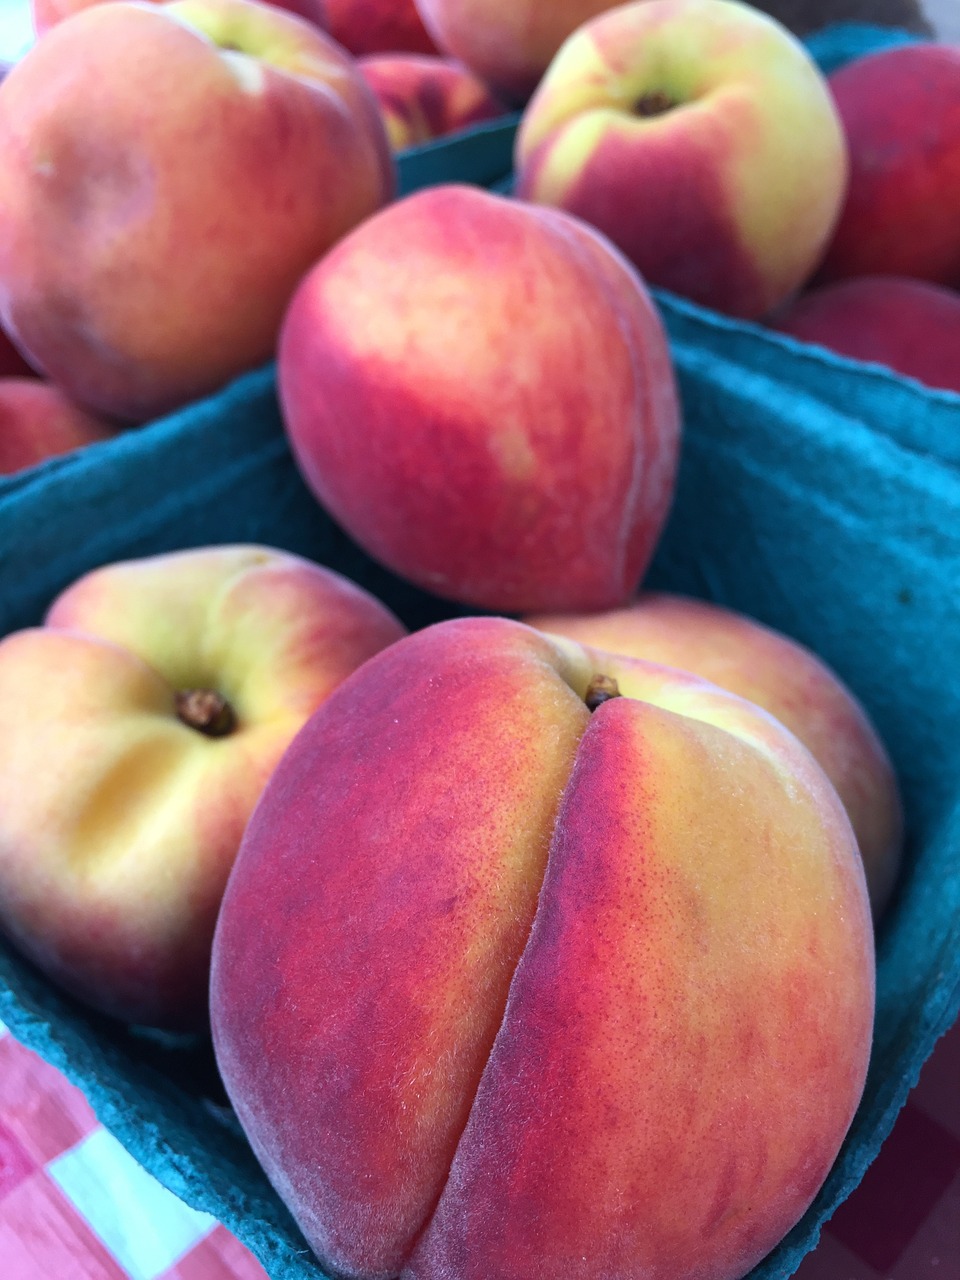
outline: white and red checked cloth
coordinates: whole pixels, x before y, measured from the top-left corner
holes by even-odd
[[[54,1069],[18,1043],[0,1024],[0,1280],[264,1280],[266,1274],[254,1259],[218,1222],[187,1207],[144,1172],[98,1121],[81,1094]],[[938,1045],[880,1154],[857,1189],[826,1227],[819,1246],[802,1264],[796,1280],[960,1280],[960,1022]]]

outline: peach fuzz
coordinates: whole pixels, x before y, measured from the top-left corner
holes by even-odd
[[[593,614],[529,615],[524,621],[540,630],[610,652],[686,670],[753,703],[770,713],[808,748],[835,787],[851,821],[863,861],[875,920],[881,917],[891,895],[902,856],[903,818],[897,781],[886,750],[861,704],[837,675],[808,648],[740,613],[691,597],[648,592],[625,608]]]
[[[228,872],[250,813],[281,754],[306,719],[354,667],[405,633],[390,611],[347,580],[300,557],[259,546],[222,546],[112,564],[80,579],[53,603],[44,626],[13,633],[0,641],[0,704],[4,709],[0,754],[0,924],[9,938],[55,982],[93,1007],[126,1021],[177,1029],[202,1030],[207,1024],[207,980],[214,921]]]
[[[0,475],[8,475],[35,465],[48,458],[112,438],[117,432],[116,426],[83,410],[69,401],[58,388],[37,378],[0,377]]]
[[[142,421],[219,388],[226,380],[272,356],[283,312],[301,275],[335,240],[391,197],[395,173],[377,106],[350,57],[324,33],[297,17],[253,0],[180,0],[161,6],[120,2],[87,9],[51,29],[0,84],[0,319],[29,358],[80,404],[123,420]]]
[[[31,0],[31,11],[34,29],[38,36],[43,34],[53,26],[80,11],[112,0]],[[326,10],[324,0],[268,0],[276,7],[300,16],[322,29],[327,29]],[[165,0],[147,0],[152,3],[163,3]]]
[[[424,26],[415,0],[325,0],[331,34],[347,49],[356,56],[390,52],[403,52],[425,54],[437,54],[436,46]]]
[[[392,149],[398,151],[430,141],[504,115],[506,109],[480,80],[455,60],[434,56],[399,53],[375,55],[358,59],[358,67],[378,102]]]
[[[278,386],[288,436],[304,479],[326,509],[376,559],[428,591],[488,610],[608,608],[627,599],[650,560],[672,497],[679,440],[679,411],[672,365],[662,324],[639,276],[601,235],[562,212],[536,208],[468,186],[436,186],[392,205],[347,236],[303,279],[285,319],[278,353]]]
[[[416,0],[427,28],[441,51],[462,61],[507,102],[523,103],[530,97],[557,51],[568,36],[584,22],[615,6],[617,0],[509,0]]]
[[[817,279],[821,283],[848,277],[879,274],[912,277],[955,288],[960,287],[960,46],[921,42],[873,52],[850,63],[832,74],[828,81],[849,142],[850,182],[840,218]]]
[[[832,1164],[861,1094],[871,1039],[874,981],[872,930],[863,874],[850,825],[832,787],[807,751],[765,712],[686,673],[589,650],[502,618],[444,622],[400,641],[347,679],[298,735],[257,805],[227,887],[215,938],[210,997],[214,1045],[223,1079],[256,1154],[326,1269],[354,1280],[541,1280],[563,1275],[575,1280],[739,1280],[804,1213]]]
[[[851,277],[808,290],[769,317],[768,326],[804,342],[816,344],[853,359],[880,364],[930,387],[960,392],[960,292],[908,277],[880,275]]]
[[[516,141],[517,196],[571,211],[604,231],[637,266],[648,282],[726,313],[745,318],[760,318],[802,285],[818,264],[834,227],[845,191],[847,164],[843,132],[825,80],[801,44],[779,23],[738,0],[638,0],[601,15],[575,32],[559,51],[524,113]]]

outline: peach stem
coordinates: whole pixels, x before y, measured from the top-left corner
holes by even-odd
[[[642,95],[636,103],[634,109],[639,116],[650,117],[663,114],[672,109],[676,104],[664,91],[654,90]]]
[[[621,696],[617,680],[613,677],[603,674],[598,674],[592,678],[584,696],[584,701],[588,709],[593,712],[603,703],[613,698]]]
[[[225,736],[236,728],[236,715],[229,702],[213,689],[190,689],[176,693],[175,705],[178,717],[185,724],[208,736],[215,737]]]

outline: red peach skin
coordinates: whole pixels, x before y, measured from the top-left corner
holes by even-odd
[[[810,751],[834,785],[846,809],[859,844],[875,920],[880,918],[889,900],[902,857],[903,817],[897,781],[885,748],[861,704],[835,674],[809,649],[744,615],[695,598],[649,592],[625,608],[589,615],[532,615],[524,620],[537,628],[603,650],[686,670],[763,708],[790,730]]]
[[[929,387],[960,392],[960,292],[919,280],[889,275],[853,277],[807,291],[768,319],[770,327],[806,342],[817,344],[849,358],[882,364]]]
[[[79,404],[130,423],[147,420],[218,389],[230,379],[272,357],[283,313],[301,276],[330,245],[393,195],[394,168],[380,114],[351,57],[326,34],[298,17],[254,0],[177,0],[161,6],[120,1],[87,8],[51,30],[30,49],[0,85],[0,318],[26,356]]]
[[[278,350],[278,384],[287,433],[303,477],[323,505],[370,554],[407,579],[439,595],[491,610],[600,608],[620,603],[632,593],[652,554],[672,497],[679,438],[679,409],[671,360],[661,321],[640,277],[601,235],[560,211],[536,208],[470,187],[436,186],[392,205],[347,236],[303,279],[287,313]]]
[[[325,1267],[352,1280],[597,1280],[739,1280],[803,1214],[834,1160],[862,1091],[873,1023],[874,965],[869,905],[853,835],[836,793],[807,751],[765,712],[685,673],[596,652],[499,618],[445,622],[400,641],[350,677],[297,737],[254,813],[227,888],[215,938],[210,1004],[215,1048],[225,1083],[255,1152]],[[593,702],[597,675],[614,678],[624,696]]]
[[[436,54],[438,49],[424,26],[415,0],[325,0],[331,35],[355,56],[392,52]]]
[[[117,432],[116,426],[87,412],[70,402],[58,388],[35,377],[26,378],[0,377],[0,475],[12,474],[33,466],[51,457],[112,438]]]
[[[816,279],[823,283],[848,277],[883,274],[909,277],[960,288],[960,46],[921,42],[878,51],[853,61],[832,74],[828,81],[847,135],[850,160],[850,181],[838,224]]]

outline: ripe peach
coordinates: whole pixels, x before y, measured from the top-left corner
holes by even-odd
[[[399,53],[375,55],[358,59],[359,69],[378,101],[392,149],[397,151],[422,144],[505,114],[506,108],[492,96],[488,88],[459,62],[437,56]]]
[[[462,61],[506,101],[519,104],[529,98],[555,54],[567,37],[584,22],[615,6],[617,0],[521,0],[416,0],[425,25],[441,51]]]
[[[853,277],[807,291],[768,319],[769,326],[805,342],[817,344],[854,359],[881,364],[932,387],[960,392],[960,293],[923,281],[888,275]]]
[[[808,649],[748,617],[705,601],[662,593],[645,593],[626,608],[589,615],[534,615],[525,620],[537,628],[600,649],[686,670],[760,706],[788,728],[812,753],[836,789],[846,809],[858,841],[875,919],[879,919],[891,895],[902,855],[903,819],[897,782],[885,748],[859,701],[831,670]]]
[[[636,0],[587,22],[563,45],[524,112],[516,142],[517,195],[575,213],[605,232],[640,269],[647,281],[724,312],[747,318],[761,317],[802,285],[818,265],[838,216],[846,185],[846,148],[839,119],[824,78],[801,44],[779,23],[738,0]]]
[[[806,1210],[832,1164],[861,1094],[870,1046],[874,995],[873,929],[854,834],[833,788],[804,747],[763,711],[684,672],[595,652],[498,617],[442,622],[394,645],[348,678],[304,728],[271,779],[247,831],[222,903],[211,970],[211,1024],[220,1072],[256,1154],[326,1269],[354,1280],[536,1280],[644,1277],[648,1280],[740,1280]]]
[[[113,437],[117,429],[114,425],[92,415],[75,405],[56,387],[37,378],[0,377],[0,475],[11,474],[32,466],[44,460]]]
[[[661,322],[640,278],[603,237],[571,217],[463,186],[438,186],[396,203],[354,230],[304,277],[284,321],[278,356],[278,383],[287,432],[305,480],[328,511],[374,556],[396,572],[435,593],[492,610],[606,608],[629,597],[649,560],[672,498],[680,417],[671,361]]]
[[[256,0],[177,0],[162,6],[119,2],[86,9],[50,30],[0,84],[0,318],[27,356],[79,403],[113,417],[141,421],[214,390],[236,374],[272,357],[283,312],[301,275],[328,246],[391,196],[395,174],[377,106],[349,55],[313,25]]]
[[[883,274],[909,277],[960,288],[960,46],[922,42],[880,50],[849,63],[831,75],[829,83],[848,141],[851,177],[842,212],[817,278],[822,283],[852,276]]]
[[[11,940],[51,978],[94,1007],[131,1022],[185,1029],[203,1028],[207,1020],[207,980],[214,921],[226,879],[250,813],[273,768],[298,729],[338,683],[362,661],[402,635],[403,627],[384,607],[349,581],[300,557],[258,546],[223,546],[112,564],[80,579],[53,603],[43,627],[11,633],[0,642],[0,924]]]

